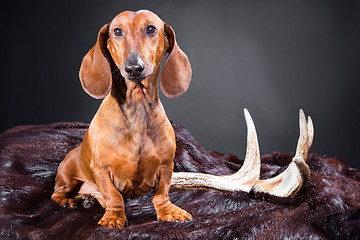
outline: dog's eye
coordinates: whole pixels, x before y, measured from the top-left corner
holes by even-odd
[[[114,30],[114,34],[119,37],[123,35],[123,33],[121,29],[119,28],[115,28]]]
[[[156,31],[156,27],[152,25],[148,25],[150,26],[147,26],[146,31],[147,34],[149,35],[153,35]]]

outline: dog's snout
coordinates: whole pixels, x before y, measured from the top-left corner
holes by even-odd
[[[131,55],[125,64],[125,70],[130,77],[135,78],[135,79],[140,77],[143,72],[145,67],[144,64],[144,63],[141,58],[137,56]]]

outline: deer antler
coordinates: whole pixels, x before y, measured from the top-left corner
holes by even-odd
[[[309,116],[307,122],[303,111],[299,110],[299,117],[300,133],[296,153],[287,169],[280,174],[272,178],[260,180],[260,153],[255,126],[251,117],[247,109],[244,109],[244,112],[248,131],[247,136],[247,145],[246,156],[243,165],[237,172],[232,175],[218,176],[202,173],[180,172],[174,172],[172,176],[171,186],[183,188],[192,187],[205,187],[228,191],[240,191],[249,192],[252,190],[256,192],[262,192],[281,197],[286,197],[297,194],[302,187],[308,182],[310,175],[310,171],[305,161],[313,140],[314,132],[312,120]]]

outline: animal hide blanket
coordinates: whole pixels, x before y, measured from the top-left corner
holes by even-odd
[[[194,219],[188,223],[162,222],[156,220],[156,213],[152,203],[152,191],[138,198],[125,200],[125,207],[129,226],[123,229],[114,229],[96,225],[105,211],[98,204],[89,209],[81,208],[74,209],[62,208],[50,199],[53,190],[55,177],[58,166],[68,152],[80,144],[88,125],[81,123],[55,123],[55,124],[36,126],[20,126],[9,130],[0,135],[0,239],[159,239],[360,239],[360,170],[351,168],[339,160],[314,154],[310,154],[307,160],[311,173],[311,180],[299,195],[293,198],[283,199],[267,195],[239,192],[229,192],[210,189],[179,189],[171,188],[169,193],[171,201],[191,213]],[[174,171],[202,172],[218,175],[232,174],[240,168],[244,161],[234,156],[207,151],[197,143],[191,135],[181,126],[173,124],[176,135],[177,147]],[[292,159],[292,154],[274,153],[262,157],[261,178],[265,179],[278,174],[286,168]]]

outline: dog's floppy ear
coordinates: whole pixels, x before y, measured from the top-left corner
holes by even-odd
[[[97,41],[95,45],[84,57],[80,68],[79,77],[83,88],[86,93],[95,98],[100,99],[105,97],[109,93],[112,79],[110,65],[108,57],[108,51],[106,47],[108,38],[108,23],[99,30]]]
[[[168,50],[169,54],[161,72],[160,82],[160,86],[164,95],[170,98],[174,98],[179,96],[183,94],[187,90],[190,83],[192,72],[191,66],[189,61],[185,53],[181,50],[177,44],[174,31],[169,25],[165,23],[164,26],[164,30],[168,39],[169,46]]]

